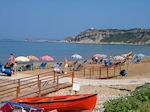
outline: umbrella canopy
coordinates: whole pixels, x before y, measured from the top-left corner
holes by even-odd
[[[82,56],[78,54],[75,54],[71,56],[71,58],[78,59],[82,59]]]
[[[114,59],[119,60],[124,60],[125,58],[121,56],[115,56]]]
[[[141,58],[145,57],[145,55],[141,53],[136,55]]]
[[[128,57],[132,55],[134,53],[130,52],[127,54],[126,53],[126,57]]]
[[[43,56],[39,59],[43,60],[50,61],[54,60],[52,57],[48,56]]]
[[[93,57],[103,57],[103,55],[101,54],[94,54]]]
[[[28,56],[26,57],[30,60],[34,60],[37,61],[40,60],[36,57],[34,56]]]
[[[23,56],[20,56],[15,59],[17,62],[29,62],[31,60],[29,59],[28,58]]]

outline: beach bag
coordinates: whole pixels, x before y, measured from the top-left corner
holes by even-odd
[[[4,73],[8,75],[6,76],[11,76],[11,69],[7,68],[5,68]]]
[[[120,73],[121,76],[127,76],[127,71],[125,70],[121,70]]]

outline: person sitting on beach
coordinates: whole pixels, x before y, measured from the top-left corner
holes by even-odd
[[[10,57],[10,67],[13,72],[13,74],[16,74],[16,69],[17,63],[15,59],[15,58],[11,52]]]
[[[57,73],[61,73],[59,74],[64,73],[64,71],[59,69],[59,67],[54,67],[54,71]]]
[[[112,61],[112,57],[110,57],[109,61],[108,59],[109,66],[113,66],[114,64]]]
[[[107,63],[108,65],[108,60],[106,58],[104,61],[105,67],[109,67],[108,66]]]
[[[92,63],[96,62],[95,61],[95,58],[93,56],[92,58]]]
[[[9,66],[8,61],[4,66],[4,68],[10,68],[10,64]]]
[[[98,61],[98,57],[95,57],[95,63],[96,65]]]

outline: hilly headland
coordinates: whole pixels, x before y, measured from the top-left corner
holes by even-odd
[[[60,42],[71,43],[84,43],[101,44],[123,44],[140,45],[149,45],[150,43],[150,29],[146,29],[136,28],[127,30],[113,29],[104,29],[98,30],[100,29],[95,29],[91,28],[91,29],[86,30],[75,36],[65,38],[63,41]]]

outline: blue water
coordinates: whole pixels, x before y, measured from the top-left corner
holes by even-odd
[[[9,61],[9,54],[12,53],[13,53],[15,57],[20,56],[24,56],[33,55],[40,58],[42,56],[48,55],[53,57],[55,60],[53,61],[62,61],[64,58],[65,57],[69,59],[70,61],[70,57],[69,54],[72,54],[77,53],[81,55],[85,58],[91,58],[93,54],[97,54],[97,53],[101,54],[105,54],[111,56],[119,55],[127,53],[131,51],[133,51],[134,54],[137,54],[142,53],[148,56],[150,55],[150,45],[108,45],[90,44],[79,44],[63,43],[45,42],[6,42],[0,42],[0,63],[4,63],[3,64]]]

